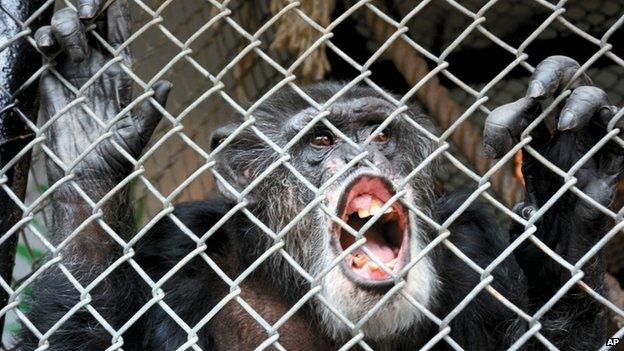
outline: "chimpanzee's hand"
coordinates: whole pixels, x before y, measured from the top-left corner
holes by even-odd
[[[492,111],[486,121],[484,133],[484,151],[488,157],[497,158],[509,151],[525,129],[542,111],[541,100],[557,96],[569,85],[572,91],[562,108],[556,108],[549,117],[553,118],[552,128],[548,128],[549,123],[541,123],[529,134],[532,138],[530,146],[552,163],[566,172],[607,134],[607,125],[617,111],[616,107],[609,104],[607,95],[602,89],[592,86],[588,77],[582,73],[573,83],[571,80],[580,67],[576,60],[563,56],[552,56],[540,63],[531,78],[526,96],[512,103],[501,106]],[[623,160],[624,150],[613,141],[609,141],[573,174],[577,181],[576,186],[600,204],[608,206],[613,198],[616,183],[620,178],[624,165]],[[538,208],[544,205],[564,183],[563,177],[554,173],[525,151],[523,155],[523,171],[526,187],[526,196],[524,206],[533,206]],[[555,207],[557,216],[571,220],[576,216],[587,219],[596,219],[599,213],[596,208],[568,192],[564,197],[559,199]],[[614,127],[623,129],[624,121],[618,121]]]
[[[569,263],[582,266],[582,282],[599,294],[604,294],[605,251],[591,252],[595,244],[606,234],[608,222],[605,215],[596,207],[570,190],[556,194],[568,180],[576,179],[575,186],[602,206],[610,205],[623,169],[624,148],[611,139],[596,151],[591,149],[607,136],[609,124],[617,112],[617,108],[609,103],[605,91],[591,85],[591,81],[583,74],[572,81],[580,66],[572,59],[562,56],[552,56],[540,63],[531,77],[526,97],[493,110],[486,120],[484,135],[484,149],[488,157],[500,157],[511,149],[528,125],[541,115],[542,107],[540,101],[556,96],[569,87],[572,91],[559,106],[551,111],[544,122],[540,122],[530,133],[530,145],[541,157],[523,150],[523,173],[526,187],[524,203],[517,204],[514,211],[526,219],[532,218],[538,208],[547,210],[536,220],[534,236]],[[540,319],[542,335],[562,349],[572,349],[604,340],[605,307],[575,283]],[[526,312],[533,313],[550,301],[575,274],[550,256],[543,247],[532,240],[524,240],[514,251],[514,256],[526,279]],[[526,229],[515,221],[510,226],[510,241],[516,240]],[[565,172],[574,171],[564,177],[545,166],[541,161],[547,161]],[[574,336],[564,331],[585,328],[592,332]],[[623,130],[624,123],[618,121],[614,127]],[[582,165],[577,162],[587,155]]]
[[[78,181],[94,181],[113,185],[131,172],[133,167],[124,154],[115,147],[114,143],[118,144],[122,150],[134,158],[138,158],[162,116],[148,100],[144,101],[140,111],[134,115],[129,112],[114,122],[115,117],[132,102],[132,80],[122,69],[119,61],[131,68],[130,48],[122,46],[130,35],[130,17],[126,0],[116,0],[97,18],[104,0],[79,0],[79,14],[69,8],[61,9],[53,15],[50,25],[40,28],[35,35],[37,45],[45,53],[51,54],[63,49],[55,59],[57,72],[75,88],[80,90],[78,97],[54,74],[47,72],[42,76],[40,83],[40,118],[42,123],[48,122],[59,113],[61,118],[55,119],[46,131],[49,145],[56,155],[68,166],[75,162],[86,153],[85,157],[76,164],[73,170]],[[85,32],[85,25],[97,19],[98,32],[119,54],[113,55],[90,35]],[[170,88],[170,82],[160,81],[153,85],[153,98],[164,107]],[[52,183],[63,175],[63,171],[49,163],[48,172]],[[98,141],[108,131],[113,132],[109,138]],[[88,113],[87,109],[91,110],[100,122]]]

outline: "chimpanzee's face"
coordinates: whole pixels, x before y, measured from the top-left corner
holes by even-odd
[[[275,167],[267,177],[257,183],[254,197],[259,205],[258,217],[278,233],[286,228],[284,237],[285,249],[322,287],[321,293],[327,304],[315,301],[315,306],[329,332],[337,338],[349,334],[350,330],[331,310],[336,310],[353,323],[357,322],[375,306],[391,288],[400,284],[404,292],[424,307],[428,304],[436,284],[435,271],[429,257],[419,255],[429,241],[427,230],[414,213],[418,211],[429,215],[433,196],[433,165],[421,163],[433,150],[433,143],[409,123],[419,123],[424,121],[406,112],[393,113],[397,108],[385,100],[368,96],[338,100],[323,114],[330,123],[318,119],[319,111],[313,107],[303,109],[285,118],[278,130],[270,130],[259,117],[258,129],[281,147],[288,146],[287,157],[281,157],[289,163]],[[421,313],[401,294],[394,294],[362,327],[368,338],[381,338],[408,328],[421,319]],[[245,152],[257,151],[256,155],[247,159],[239,172],[247,173],[251,180],[279,161],[274,151],[258,153],[263,142],[246,143]],[[303,282],[301,275],[278,255],[274,255],[279,262],[274,264],[273,274],[282,282]],[[245,133],[250,140],[258,134]]]

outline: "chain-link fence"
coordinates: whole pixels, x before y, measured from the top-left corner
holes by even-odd
[[[54,349],[55,335],[70,335],[73,318],[89,316],[88,328],[105,330],[108,350],[146,348],[128,343],[135,329],[162,341],[163,349],[199,349],[208,344],[217,349],[238,338],[223,337],[231,328],[249,336],[256,348],[288,348],[287,335],[298,331],[296,325],[325,325],[312,341],[318,348],[402,348],[372,332],[366,323],[391,309],[397,298],[406,301],[407,310],[436,329],[420,346],[426,348],[476,349],[454,339],[453,321],[483,294],[528,327],[505,343],[515,350],[532,341],[551,349],[561,346],[544,335],[544,316],[574,288],[606,310],[610,336],[618,338],[624,334],[624,297],[619,286],[624,280],[621,197],[617,196],[612,207],[590,197],[575,173],[608,143],[621,143],[616,126],[623,110],[612,115],[606,133],[571,170],[562,170],[531,145],[531,131],[572,94],[565,88],[519,136],[512,148],[498,160],[485,159],[481,145],[484,121],[494,108],[522,97],[537,64],[551,55],[568,55],[581,64],[574,77],[589,75],[617,107],[624,103],[624,47],[624,5],[619,0],[593,1],[504,0],[378,1],[273,1],[128,0],[128,11],[132,16],[132,31],[113,46],[98,20],[85,21],[88,39],[107,59],[75,87],[58,49],[47,52],[37,47],[36,30],[49,23],[55,10],[78,5],[65,0],[1,1],[0,61],[4,67],[0,119],[0,199],[0,324],[4,326],[2,345],[7,349],[18,348],[22,336],[37,339],[39,350]],[[407,122],[409,139],[426,138],[431,146],[404,176],[392,180],[398,191],[378,205],[388,212],[401,203],[411,221],[433,235],[414,249],[404,269],[394,272],[381,268],[394,282],[359,314],[350,314],[330,296],[340,261],[360,248],[369,256],[366,233],[384,214],[374,211],[371,222],[355,228],[326,203],[328,194],[359,165],[378,169],[364,146],[329,118],[333,108],[363,86],[388,105],[379,131],[401,117]],[[529,311],[521,307],[497,285],[496,274],[525,242],[540,248],[567,275],[554,292]],[[599,210],[607,222],[592,247],[568,258],[535,234],[550,207],[567,200],[568,195]],[[430,291],[424,285],[414,291],[408,281],[434,261],[438,249],[452,254],[466,275],[475,274],[479,279],[441,316],[420,297]],[[486,263],[463,251],[451,228],[470,206],[479,204],[501,227],[519,226],[523,229]],[[331,178],[317,184],[297,160],[297,145],[319,123],[357,151]],[[132,166],[109,190],[96,196],[80,182],[77,165],[109,140]],[[316,112],[286,140],[280,141],[260,123],[255,114],[286,89]],[[116,142],[111,127],[147,100],[164,116],[142,155],[133,155]],[[512,207],[524,197],[521,155],[535,158],[560,177],[561,187],[529,217],[516,214]],[[300,236],[318,215],[354,236],[348,246],[323,267],[305,268],[309,241]],[[219,159],[244,133],[252,133],[262,145],[253,146],[271,151],[243,188],[218,169],[221,162],[244,158]],[[78,108],[101,130],[70,163],[54,146],[54,123]],[[263,236],[266,245],[248,248],[253,258],[234,268],[215,258],[213,236],[241,217],[249,234]],[[134,97],[105,119],[86,93],[115,64],[134,89]],[[236,201],[201,233],[175,210],[185,201],[214,197],[218,187]],[[109,293],[107,283],[121,272],[130,275],[115,287],[148,289],[120,321],[112,322],[98,297]],[[167,256],[149,252],[163,261],[154,262],[141,258],[152,229],[165,220],[171,226],[161,242],[173,245],[189,239],[194,247],[170,263]],[[71,94],[63,108],[37,121],[39,79],[52,74]],[[410,199],[457,191],[469,193],[462,203],[443,219]],[[256,285],[267,271],[289,271],[291,282],[275,286],[271,296],[290,296],[282,301],[262,300]],[[65,306],[32,303],[45,288],[40,281],[52,273],[73,289],[59,291],[50,285],[46,295],[72,295]],[[263,194],[276,208],[252,208],[250,196],[268,184],[285,183],[296,180],[284,194]],[[607,256],[606,289],[588,282],[584,269],[605,251]],[[176,278],[182,275],[200,280],[206,269],[223,292],[201,300],[201,286]],[[435,163],[438,180],[419,196],[400,189],[423,177]],[[344,82],[319,102],[305,85],[326,80]],[[51,324],[31,320],[33,309],[42,306],[63,310]],[[409,115],[409,105],[419,105],[438,127],[433,133]],[[154,85],[162,78],[174,83],[165,109],[156,98]],[[66,186],[80,203],[61,216],[57,207]],[[240,120],[219,145],[211,145],[210,135],[220,126]],[[328,321],[341,325],[347,335],[332,339]],[[291,197],[300,206],[293,216],[279,199]],[[323,306],[324,315],[300,319],[301,312]],[[74,242],[86,240],[80,233],[90,234],[92,253]],[[126,215],[137,227],[129,231],[117,222]],[[223,323],[223,314],[234,315],[243,327]],[[163,325],[147,325],[146,319],[155,312]],[[191,320],[183,307],[185,297],[195,310]],[[175,337],[160,336],[165,325],[176,330]],[[103,1],[101,17],[115,1]],[[132,65],[124,61],[127,48],[132,50]],[[50,162],[62,171],[51,175]],[[158,275],[150,263],[166,269]],[[283,290],[290,284],[301,294]],[[128,191],[131,203],[120,200]],[[401,315],[385,323],[400,323]],[[369,258],[382,267],[388,262]],[[58,222],[70,223],[64,232]],[[108,215],[121,207],[122,215]],[[606,338],[594,348],[606,347]]]

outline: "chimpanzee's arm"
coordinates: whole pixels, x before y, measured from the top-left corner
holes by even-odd
[[[40,81],[40,123],[47,137],[46,146],[56,156],[47,160],[48,181],[53,191],[51,197],[52,212],[51,241],[58,249],[61,267],[55,264],[47,268],[35,283],[31,311],[27,316],[42,334],[55,330],[46,340],[40,341],[28,332],[24,334],[25,349],[35,348],[41,342],[50,342],[50,350],[87,350],[104,349],[111,345],[112,337],[94,316],[94,309],[115,328],[120,328],[135,311],[132,306],[141,303],[135,295],[142,289],[133,288],[133,280],[137,278],[126,262],[119,266],[89,291],[87,297],[81,295],[62,270],[67,269],[84,288],[124,254],[120,239],[127,239],[134,231],[133,211],[129,202],[127,185],[115,188],[135,170],[131,159],[139,157],[161,117],[153,102],[164,106],[170,87],[168,82],[158,82],[152,87],[153,94],[136,114],[126,113],[117,117],[132,101],[132,80],[125,73],[114,55],[85,33],[85,23],[91,23],[104,2],[93,0],[80,0],[78,13],[68,8],[60,10],[54,14],[50,25],[41,28],[34,34],[39,50],[55,58],[55,70],[77,90],[83,91],[77,96],[54,72],[45,72]],[[120,48],[130,35],[130,20],[126,0],[116,0],[103,12],[104,30],[100,35],[115,49]],[[71,317],[61,325],[55,325],[75,306],[81,302],[91,303],[71,313]],[[120,51],[121,63],[131,68],[130,52],[127,48]]]
[[[84,27],[76,12],[66,7],[54,14],[51,25],[40,28],[35,35],[41,51],[52,51],[60,46],[63,50],[56,60],[56,69],[74,88],[84,90],[83,96],[77,96],[51,72],[45,72],[40,81],[41,100],[40,107],[40,121],[48,126],[45,130],[48,140],[47,145],[64,165],[58,165],[53,158],[47,158],[48,182],[53,186],[58,182],[58,188],[53,194],[55,236],[64,238],[89,216],[99,211],[88,203],[77,187],[95,203],[99,201],[130,174],[134,168],[130,160],[139,156],[150,137],[161,116],[157,109],[146,99],[140,113],[117,116],[132,100],[131,80],[117,63],[113,63],[102,72],[98,72],[115,58],[105,50],[87,40]],[[127,187],[122,187],[102,204],[102,218],[109,226],[118,226],[119,236],[132,232],[132,214],[128,205]],[[129,14],[125,0],[121,0],[113,3],[107,10],[107,41],[114,47],[119,47],[129,35]],[[78,244],[84,255],[96,257],[102,252],[98,248],[102,241],[75,240],[69,243],[70,248]],[[170,85],[166,82],[157,82],[154,87],[154,99],[164,104]],[[83,232],[110,237],[105,227],[93,222]],[[127,49],[120,52],[126,67],[132,67],[130,54]],[[95,5],[100,1],[85,1],[80,3]],[[88,83],[92,77],[96,77],[95,81]],[[112,135],[102,140],[107,133]]]
[[[537,230],[534,235],[558,255],[572,265],[583,262],[579,270],[573,272],[557,262],[530,240],[526,240],[515,252],[516,259],[526,275],[528,287],[529,314],[538,313],[536,321],[542,324],[541,333],[561,349],[592,349],[604,342],[606,317],[601,304],[594,299],[578,284],[566,285],[575,275],[582,271],[582,282],[603,295],[604,256],[601,251],[585,257],[595,243],[607,233],[607,218],[599,209],[563,187],[566,179],[551,170],[525,149],[523,153],[523,173],[526,185],[525,200],[516,206],[515,211],[525,219],[536,218],[540,210],[546,210],[535,223]],[[602,90],[592,86],[588,77],[583,74],[572,81],[580,66],[577,62],[565,56],[552,56],[538,65],[531,79],[526,97],[493,110],[485,124],[484,147],[489,157],[500,157],[508,151],[523,131],[542,112],[541,101],[555,96],[569,86],[573,89],[561,109],[551,115],[555,118],[552,130],[542,121],[531,133],[530,147],[555,166],[567,172],[607,134],[607,125],[618,109],[609,104],[606,93]],[[610,206],[623,166],[623,149],[610,140],[572,174],[576,179],[574,186],[603,206]],[[514,224],[510,239],[515,240],[525,230]],[[553,307],[541,309],[553,300],[558,292],[565,293]]]

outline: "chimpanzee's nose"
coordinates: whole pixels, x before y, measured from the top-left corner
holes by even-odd
[[[352,145],[348,144],[349,143],[344,143],[341,147],[340,151],[341,155],[345,162],[345,163],[349,163],[350,162],[363,152],[365,151],[364,147],[359,150]]]
[[[387,161],[385,157],[375,145],[367,145],[367,146],[360,144],[360,148],[359,150],[353,146],[345,143],[341,147],[340,151],[342,158],[346,164],[359,157],[362,153],[366,152],[368,153],[355,164],[353,166],[355,167],[368,166],[365,160],[368,160],[374,164],[379,166],[380,165]]]

